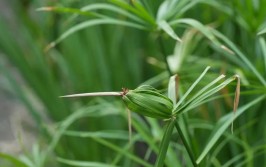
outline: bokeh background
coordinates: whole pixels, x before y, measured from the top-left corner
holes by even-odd
[[[133,89],[142,84],[149,84],[164,92],[167,88],[169,76],[163,54],[168,55],[168,63],[173,74],[180,75],[180,97],[209,64],[212,69],[207,79],[199,84],[206,85],[212,77],[223,73],[229,76],[237,74],[241,77],[241,96],[239,106],[247,106],[244,113],[235,120],[235,135],[231,134],[230,129],[226,130],[201,164],[203,166],[259,166],[265,165],[266,132],[265,128],[266,112],[265,89],[266,81],[266,47],[264,30],[266,23],[266,0],[225,0],[209,1],[169,0],[137,1],[141,7],[137,7],[125,1],[86,0],[88,1],[72,0],[57,1],[53,0],[1,0],[0,5],[0,153],[0,164],[12,166],[50,166],[67,166],[55,157],[81,161],[111,163],[126,166],[139,166],[139,161],[132,160],[129,156],[123,157],[123,152],[113,148],[127,148],[127,121],[126,108],[118,97],[59,99],[60,95],[84,92],[111,91],[119,91],[124,87]],[[183,127],[191,138],[189,140],[196,156],[200,154],[224,115],[232,111],[235,83],[224,89],[211,101],[185,115],[183,119]],[[162,133],[162,122],[145,118],[133,113],[133,130],[139,137],[128,155],[145,156],[148,162],[153,163]],[[104,15],[120,21],[133,21],[126,15],[119,13],[117,8],[127,11],[140,20],[139,25],[145,28],[134,28],[134,26],[123,26],[122,23],[88,26],[68,36],[61,41],[60,37],[63,33],[81,23]],[[176,40],[159,27],[159,16],[164,17],[182,42]],[[172,151],[167,166],[184,166],[186,157],[182,157],[181,152],[176,156]],[[79,9],[87,5],[102,4],[97,9],[85,12]],[[72,135],[76,132],[102,132],[103,136],[83,133]],[[48,44],[60,38],[59,43],[50,49]],[[121,2],[134,6],[139,13],[120,3]],[[182,150],[181,142],[173,151]],[[172,23],[179,19],[185,19],[179,24]],[[61,135],[65,132],[64,126],[69,130],[68,135]],[[84,113],[79,115],[73,115],[77,110]],[[113,12],[107,6],[117,7]],[[50,6],[58,8],[40,8]],[[148,140],[153,138],[154,142]]]

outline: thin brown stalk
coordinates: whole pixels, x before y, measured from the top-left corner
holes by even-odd
[[[237,83],[235,92],[234,103],[233,112],[234,112],[233,116],[234,116],[231,126],[231,131],[233,135],[233,125],[235,117],[235,114],[237,110],[239,102],[240,96],[240,77],[237,75],[235,75],[236,79],[237,79]]]

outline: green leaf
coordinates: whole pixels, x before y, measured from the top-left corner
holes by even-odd
[[[173,21],[172,22],[171,20],[170,25],[183,24],[187,24],[191,26],[192,26],[200,31],[217,46],[232,54],[236,53],[247,66],[248,67],[249,67],[252,72],[256,75],[263,85],[266,85],[266,81],[254,66],[245,56],[235,45],[233,42],[232,42],[226,37],[221,33],[214,29],[211,29],[204,26],[199,22],[193,19],[178,19]],[[227,44],[230,48],[231,49],[229,49],[220,43],[215,37],[217,37],[219,38]]]
[[[165,0],[165,1],[161,3],[161,6],[160,4],[157,14],[157,18],[156,16],[157,21],[162,20],[166,20],[176,12],[178,11],[175,10],[178,5],[178,2],[180,1],[176,0]]]
[[[34,163],[36,162],[32,162],[34,161],[25,155],[22,155],[20,158],[21,161],[27,165],[27,167],[33,167],[38,166]]]
[[[263,85],[266,86],[266,81],[264,77],[262,76],[258,70],[244,54],[239,50],[233,42],[228,39],[228,38],[218,31],[214,29],[210,29],[214,35],[220,39],[227,44],[232,51],[236,53],[239,57],[246,65],[254,74]]]
[[[163,167],[167,151],[170,144],[169,145],[171,137],[173,132],[173,130],[175,123],[176,120],[173,117],[167,124],[165,129],[164,131],[164,135],[162,140],[160,146],[159,154],[156,160],[155,166],[158,167]]]
[[[146,22],[135,15],[132,14],[126,10],[120,7],[115,6],[110,4],[104,3],[95,3],[97,4],[92,4],[85,6],[80,9],[64,7],[42,7],[35,10],[40,11],[52,11],[60,13],[70,13],[77,14],[70,18],[72,19],[74,18],[78,15],[93,16],[100,18],[111,18],[110,16],[104,15],[93,11],[98,10],[104,10],[113,12],[119,14],[123,15],[131,19],[140,23],[144,23],[145,24]]]
[[[127,21],[118,20],[116,19],[106,18],[104,19],[95,19],[83,22],[78,24],[74,26],[69,29],[64,33],[56,40],[54,42],[50,43],[46,49],[47,50],[53,47],[60,42],[66,38],[70,35],[76,32],[89,27],[104,24],[113,24],[118,25],[131,27],[144,30],[147,28],[138,24]]]
[[[0,153],[0,158],[3,159],[4,159],[10,162],[17,167],[28,167],[25,163],[18,159],[10,155],[4,153]]]
[[[147,162],[146,162],[142,159],[137,156],[135,156],[135,155],[131,153],[127,150],[122,149],[121,147],[114,144],[106,140],[99,138],[92,138],[96,141],[103,145],[104,145],[109,148],[121,154],[122,154],[127,157],[140,164],[145,167],[151,167],[151,165]]]
[[[266,27],[264,27],[260,32],[259,31],[257,35],[261,35],[265,33],[266,33]]]
[[[210,5],[210,6],[215,8],[221,11],[222,12],[223,12],[229,15],[233,15],[234,13],[234,8],[232,8],[229,6],[222,3],[222,1],[216,1],[202,0],[198,0],[198,3],[201,3]]]
[[[152,24],[154,24],[155,21],[152,15],[146,10],[142,4],[137,1],[133,1],[133,5],[139,12],[143,17],[144,18]]]
[[[80,161],[65,159],[58,157],[57,156],[57,161],[58,161],[64,164],[73,166],[86,167],[118,167],[113,165],[107,164],[106,164],[98,162],[92,162],[84,161]]]
[[[224,164],[223,163],[223,167],[229,167],[234,165],[232,164],[237,164],[236,167],[247,166],[253,166],[254,162],[254,161],[259,155],[264,154],[265,156],[266,149],[266,145],[264,144],[265,145],[261,145],[250,148],[249,149],[248,151],[246,150],[242,153],[235,156]],[[248,153],[251,156],[247,156]],[[252,162],[248,164],[246,164],[248,162]],[[244,165],[245,163],[246,165]]]
[[[184,102],[187,97],[191,92],[194,88],[204,76],[210,68],[209,65],[197,79],[190,87],[187,91],[178,102],[174,107],[173,112],[176,113],[176,110],[177,112],[179,106]]]
[[[259,36],[259,41],[260,47],[262,51],[262,55],[264,60],[264,65],[265,71],[266,73],[266,43],[264,38],[260,37]]]
[[[210,40],[215,44],[219,46],[221,46],[221,44],[219,42],[208,28],[198,21],[194,19],[190,19],[184,18],[186,19],[177,19],[170,22],[169,24],[172,26],[180,24],[185,24],[193,27],[198,30],[202,33]]]
[[[133,136],[129,142],[126,143],[128,144],[123,145],[122,147],[121,145],[121,150],[123,150],[127,151],[131,149],[137,141],[142,141],[140,136],[141,135],[137,134]],[[124,157],[124,153],[122,152],[123,151],[119,152],[115,154],[115,158],[113,158],[113,161],[109,164],[115,165],[122,161],[123,161]]]
[[[200,103],[212,95],[216,93],[222,89],[230,83],[236,79],[236,76],[233,76],[229,78],[217,86],[207,91],[205,90],[205,92],[202,92],[202,94],[192,101],[189,107],[188,107],[183,111],[181,112],[183,113],[193,108],[195,108],[201,104],[203,103]],[[202,88],[204,89],[206,88]]]
[[[124,140],[128,140],[129,138],[128,139],[129,132],[125,131],[113,130],[108,130],[104,131],[90,132],[73,131],[65,131],[64,134],[65,135],[79,137],[85,138],[88,137],[94,137],[110,139]]]
[[[101,14],[99,14],[95,12],[87,11],[79,9],[74,8],[60,7],[42,7],[35,10],[38,11],[50,11],[60,13],[66,13],[77,14],[70,18],[72,19],[79,15],[88,16],[93,16],[99,18],[111,18]]]
[[[204,95],[202,94],[205,93],[207,90],[218,82],[225,77],[225,75],[221,75],[207,85],[203,87],[200,91],[196,92],[198,93],[192,97],[187,103],[189,103],[193,101],[199,97]]]
[[[152,27],[156,26],[156,24],[155,19],[151,16],[153,15],[150,15],[142,5],[137,2],[134,2],[134,5],[131,5],[126,2],[122,0],[108,0],[112,3],[118,6],[123,9],[127,10],[133,13],[137,16],[141,18],[151,25]]]
[[[136,21],[141,23],[145,23],[145,21],[136,16],[132,14],[126,10],[120,7],[119,7],[112,5],[104,3],[100,3],[98,4],[94,4],[86,6],[82,8],[81,7],[81,11],[88,11],[100,9],[103,9],[115,12],[116,13],[121,14],[128,17],[129,18]]]
[[[262,95],[254,100],[239,108],[237,112],[235,113],[231,112],[228,114],[222,117],[214,128],[212,133],[207,141],[207,143],[205,147],[200,155],[197,160],[197,164],[199,164],[203,159],[210,151],[215,144],[221,136],[226,130],[229,127],[233,120],[237,118],[241,115],[248,109],[254,105],[265,99],[266,95]]]
[[[182,8],[180,8],[177,14],[179,15],[179,16],[183,14],[195,6],[200,3],[206,4],[221,11],[222,12],[227,13],[225,14],[231,15],[233,14],[233,10],[229,7],[218,1],[201,0],[195,0],[193,1],[187,2],[187,4],[183,5]]]
[[[43,155],[43,160],[45,161],[48,155],[54,150],[58,143],[61,137],[72,123],[81,118],[88,117],[100,117],[110,115],[115,115],[119,113],[117,109],[118,108],[115,108],[113,104],[107,103],[103,103],[96,105],[82,108],[76,111],[72,114],[66,118],[65,118],[63,122],[60,123],[60,125],[56,131],[58,132],[53,136],[52,140],[49,145],[45,151]],[[106,110],[102,110],[102,108],[108,108],[108,113]]]
[[[165,32],[171,37],[176,40],[180,42],[182,42],[182,41],[176,34],[169,24],[164,20],[160,21],[158,23],[159,28],[163,30]]]
[[[189,100],[181,107],[174,112],[180,113],[179,112],[179,111],[183,111],[181,112],[183,113],[196,107],[200,104],[202,103],[199,103],[208,97],[212,95],[224,87],[228,84],[228,81],[227,81],[224,83],[222,83],[222,86],[217,86],[214,88],[208,91],[208,89],[214,85],[223,78],[226,76],[222,75],[220,76],[204,87],[198,92]],[[232,80],[231,78],[230,82]]]

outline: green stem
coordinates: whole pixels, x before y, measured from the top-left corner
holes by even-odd
[[[175,121],[175,126],[183,143],[188,153],[192,163],[194,167],[197,167],[198,166],[195,160],[193,153],[188,144],[182,131],[177,121]]]
[[[167,151],[170,141],[174,127],[176,120],[175,122],[175,118],[171,118],[171,119],[166,126],[166,129],[165,129],[163,138],[161,143],[160,146],[159,154],[156,160],[155,167],[163,167],[164,165],[164,163]]]
[[[183,144],[184,144],[185,147],[188,153],[192,163],[194,167],[197,167],[198,166],[193,155],[192,151],[189,146],[180,127],[177,121],[176,120],[172,120],[170,123],[174,124],[174,123],[171,122],[175,122],[175,124],[175,126],[179,134]],[[159,36],[158,40],[159,42],[160,48],[163,55],[164,60],[166,65],[167,70],[171,78],[172,74],[173,75],[170,69],[169,65],[167,61],[167,57],[166,50],[165,50],[161,36]],[[166,134],[166,133],[170,133],[166,131],[164,137],[170,134]],[[164,141],[162,141],[162,144],[164,144]],[[160,150],[161,152],[161,148],[160,146]],[[160,151],[159,155],[161,153]],[[171,133],[173,130],[172,128],[172,130]],[[169,140],[168,143],[169,145]]]
[[[171,78],[172,74],[173,75],[171,71],[170,67],[167,61],[167,54],[164,46],[163,43],[161,36],[159,36],[158,40],[161,52],[162,52],[163,57],[166,67],[167,70]]]

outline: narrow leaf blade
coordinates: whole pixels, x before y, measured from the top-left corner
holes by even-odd
[[[180,42],[182,42],[182,41],[177,35],[169,24],[164,20],[160,21],[158,23],[159,28],[160,28],[165,32],[171,37],[176,40]]]
[[[88,167],[96,167],[94,166],[101,167],[118,167],[113,165],[107,164],[106,164],[98,162],[80,161],[65,159],[58,157],[57,160],[58,161],[64,164],[72,166]]]
[[[207,144],[202,152],[196,161],[198,165],[203,159],[210,151],[218,140],[230,125],[232,121],[232,119],[239,117],[241,115],[248,109],[254,105],[265,99],[266,95],[263,95],[259,97],[245,105],[239,108],[237,113],[235,113],[235,117],[232,117],[233,112],[230,113],[221,118],[220,120],[214,129],[208,141],[207,140]]]

